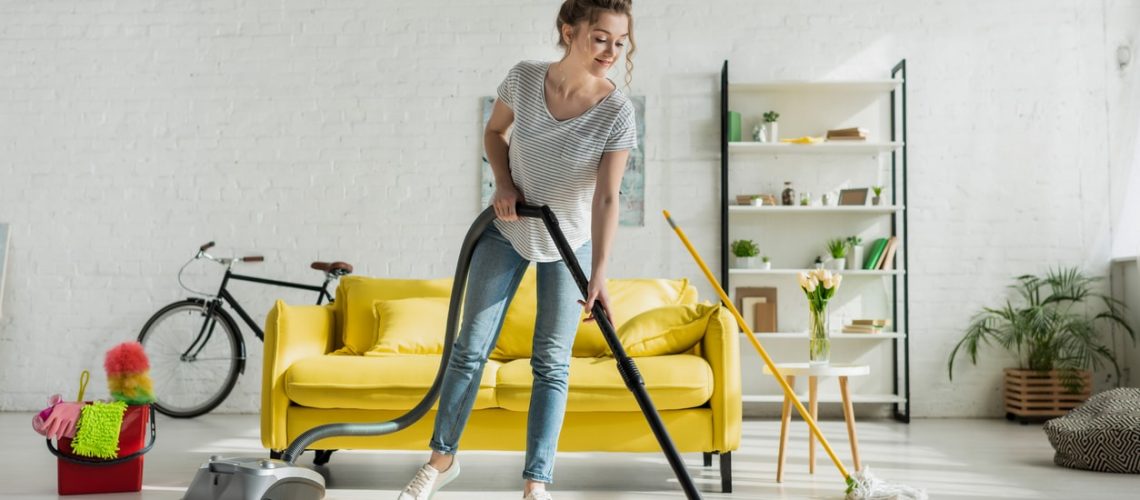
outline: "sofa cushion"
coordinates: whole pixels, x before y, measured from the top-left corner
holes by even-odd
[[[285,374],[285,392],[291,401],[302,406],[318,408],[343,408],[389,410],[409,410],[419,403],[430,387],[439,368],[440,355],[377,355],[355,356],[333,354],[302,359],[292,365]],[[493,408],[497,406],[494,391],[494,385],[501,363],[489,361],[486,365],[473,409]]]
[[[387,279],[358,276],[346,276],[341,279],[337,289],[335,306],[338,307],[338,317],[339,327],[343,329],[343,347],[336,352],[344,354],[361,354],[372,348],[376,343],[377,328],[373,308],[374,301],[420,297],[450,297],[452,279],[419,280],[411,279]]]
[[[666,306],[651,309],[633,317],[619,327],[617,334],[626,353],[631,357],[657,356],[683,353],[693,348],[705,334],[709,322],[717,311],[719,306],[704,304],[685,304]],[[613,356],[612,352],[607,344],[605,351],[605,356]]]
[[[606,281],[611,303],[610,308],[616,328],[633,317],[647,310],[668,305],[687,304],[696,302],[696,289],[690,285],[687,279],[674,280],[658,279],[617,279]],[[491,355],[491,359],[508,360],[527,358],[531,356],[537,299],[535,273],[533,268],[528,270],[508,310],[501,335]],[[594,322],[580,322],[573,346],[573,357],[594,357],[603,355],[607,346],[600,330]]]
[[[367,354],[442,354],[449,304],[449,297],[422,297],[390,300],[377,300],[374,304],[375,319],[377,326],[377,343],[369,350]]]
[[[636,364],[656,408],[660,411],[693,408],[704,404],[711,398],[714,383],[712,370],[704,358],[688,354],[637,358]],[[613,358],[584,358],[576,357],[571,359],[567,412],[620,412],[640,410],[636,400],[623,381]],[[529,359],[518,359],[506,363],[499,368],[496,389],[498,404],[504,409],[523,412],[528,411],[533,379]]]

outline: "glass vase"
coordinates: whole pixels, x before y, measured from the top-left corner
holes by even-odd
[[[813,304],[809,302],[809,324],[808,328],[809,342],[809,366],[828,366],[830,357],[830,341],[828,323],[828,308],[826,304]]]

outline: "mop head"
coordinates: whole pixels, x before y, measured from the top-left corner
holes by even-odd
[[[152,404],[155,400],[153,393],[153,384],[149,374],[149,361],[141,344],[137,342],[124,342],[107,352],[104,365],[107,373],[108,387],[113,398],[131,405]]]
[[[98,401],[83,407],[74,440],[71,445],[75,455],[107,459],[117,458],[120,432],[124,414],[127,406],[125,402],[119,401],[108,403]]]
[[[852,474],[848,480],[848,486],[846,500],[927,500],[928,496],[924,490],[902,485],[890,483],[877,478],[872,475],[868,467],[864,467]]]

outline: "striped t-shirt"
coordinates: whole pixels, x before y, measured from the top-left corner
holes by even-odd
[[[550,114],[545,95],[545,77],[551,62],[523,61],[513,67],[498,88],[498,98],[514,111],[514,120],[508,151],[512,178],[526,203],[539,206],[548,205],[555,214],[571,248],[576,249],[591,239],[591,203],[595,190],[598,170],[603,152],[636,149],[636,126],[632,102],[616,88],[600,102],[577,117],[559,121]],[[534,218],[521,218],[516,221],[495,221],[498,228],[522,257],[533,262],[553,262],[562,259],[542,221]]]

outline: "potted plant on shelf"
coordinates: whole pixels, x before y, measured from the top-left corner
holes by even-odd
[[[872,204],[876,206],[881,205],[882,200],[881,199],[881,194],[885,186],[880,185],[876,185],[871,188],[874,195],[872,199]]]
[[[734,258],[733,268],[742,268],[744,269],[757,267],[756,263],[759,252],[759,248],[757,244],[751,240],[736,240],[731,243],[731,248]]]
[[[1123,329],[1134,342],[1135,334],[1124,318],[1124,305],[1117,300],[1094,291],[1093,286],[1100,278],[1086,276],[1076,268],[1050,270],[1042,277],[1031,275],[1019,276],[1010,288],[1017,290],[1021,305],[1016,305],[1007,299],[1004,307],[986,308],[975,318],[950,354],[948,368],[952,381],[954,360],[960,351],[968,354],[972,363],[976,365],[979,346],[984,343],[1001,346],[1018,360],[1018,368],[1005,368],[1005,409],[1007,418],[1020,417],[1023,423],[1029,418],[1061,416],[1087,399],[1091,391],[1091,371],[1111,363],[1119,384],[1120,370],[1112,351],[1100,339],[1100,326]],[[1103,301],[1104,309],[1094,314],[1086,302],[1090,299]]]
[[[772,269],[771,268],[771,264],[769,256],[765,255],[761,257],[761,269],[768,270]]]
[[[779,117],[779,113],[773,110],[763,113],[763,119],[769,134],[768,142],[773,143],[779,143],[778,125],[777,121]]]
[[[848,252],[846,258],[846,267],[852,269],[858,269],[863,262],[863,254],[862,239],[856,235],[846,237],[846,243],[848,247]]]
[[[847,241],[841,238],[837,238],[827,241],[827,247],[831,258],[825,263],[825,267],[835,270],[844,270],[846,265],[845,257],[847,253]]]

